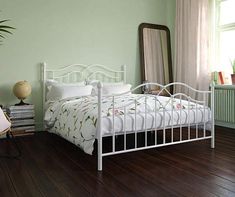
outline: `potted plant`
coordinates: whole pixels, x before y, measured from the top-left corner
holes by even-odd
[[[15,29],[15,28],[4,24],[8,21],[10,20],[0,20],[0,45],[2,41],[5,37],[5,34],[11,34],[13,33],[9,30]]]
[[[231,74],[231,76],[232,84],[235,85],[235,58],[232,62],[231,60],[231,65],[233,70],[233,74]]]

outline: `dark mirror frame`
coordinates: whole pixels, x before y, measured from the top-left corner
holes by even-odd
[[[145,76],[145,69],[144,52],[144,44],[143,33],[143,29],[146,28],[162,30],[166,31],[167,39],[167,45],[168,55],[169,73],[169,83],[171,83],[173,82],[172,67],[172,61],[171,46],[170,35],[170,31],[168,27],[163,25],[154,24],[146,23],[141,23],[139,26],[138,30],[139,34],[139,44],[140,50],[139,48],[140,54],[140,60],[141,68],[142,76],[141,74],[142,79],[142,83],[144,81],[146,81]],[[173,93],[173,86],[170,87],[170,92]],[[162,84],[165,85],[167,84]]]

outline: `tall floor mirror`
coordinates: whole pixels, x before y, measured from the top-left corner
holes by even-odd
[[[140,58],[142,74],[142,82],[155,82],[164,85],[173,82],[172,71],[171,43],[170,42],[170,32],[167,26],[145,23],[139,24],[139,32],[140,54]],[[147,88],[149,93],[158,94],[160,87],[152,86]],[[173,86],[169,90],[172,94],[173,90]]]

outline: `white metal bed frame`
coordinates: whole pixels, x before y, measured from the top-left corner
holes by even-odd
[[[127,149],[127,132],[125,128],[126,122],[126,106],[123,106],[124,111],[123,126],[124,145],[123,150],[115,150],[116,136],[121,134],[115,132],[115,113],[112,114],[112,131],[110,135],[112,138],[112,151],[107,153],[103,153],[103,142],[102,127],[102,100],[104,96],[102,94],[102,82],[99,82],[97,86],[98,90],[98,124],[96,137],[98,142],[98,170],[102,172],[103,157],[117,154],[130,152],[165,146],[202,140],[211,139],[211,148],[215,148],[215,140],[214,117],[214,84],[211,85],[211,91],[203,91],[197,90],[184,83],[178,82],[171,83],[164,86],[164,85],[153,83],[142,84],[131,90],[130,93],[134,92],[146,85],[157,85],[160,89],[159,95],[152,95],[155,100],[155,127],[150,130],[155,133],[154,145],[148,145],[148,131],[146,127],[147,112],[146,108],[147,104],[147,95],[143,95],[145,102],[144,101],[145,110],[144,114],[145,128],[143,132],[145,133],[145,145],[138,148],[137,141],[138,137],[136,133],[140,132],[136,130],[136,119],[138,112],[136,112],[137,106],[137,100],[134,101],[135,108],[134,123],[135,121],[134,138],[135,141],[134,148]],[[156,114],[158,113],[156,105],[159,96],[163,91],[167,92],[171,98],[179,98],[181,103],[184,97],[189,103],[192,102],[196,103],[195,111],[197,116],[199,110],[198,105],[202,105],[204,111],[203,122],[197,123],[190,123],[188,118],[188,124],[182,124],[180,120],[180,125],[176,126],[171,122],[171,126],[166,127],[163,120],[163,127],[159,129],[156,126]],[[70,65],[59,69],[46,69],[46,63],[43,63],[42,67],[43,83],[43,107],[46,99],[46,90],[45,83],[47,79],[61,79],[64,81],[70,82],[70,80],[74,74],[79,76],[76,81],[90,80],[91,78],[96,79],[96,74],[100,74],[104,78],[115,81],[122,81],[126,82],[126,66],[122,66],[122,70],[114,70],[98,64],[89,65],[77,64]],[[179,85],[189,89],[190,90],[203,96],[203,101],[199,101],[195,100],[183,93],[179,93],[171,94],[168,90],[170,86],[174,86]],[[210,96],[211,115],[210,122],[206,122],[205,117],[206,104],[209,98]],[[180,128],[180,138],[178,141],[174,141],[174,128]],[[160,129],[163,133],[163,143],[159,144],[157,142],[157,134]],[[186,140],[182,138],[182,128],[187,127],[188,131],[188,136]],[[171,142],[166,142],[166,129],[171,129]],[[115,98],[118,96],[122,96],[123,94],[112,95],[112,100],[113,112],[115,108]],[[209,136],[206,135],[206,124],[211,124],[211,132]],[[196,130],[196,138],[191,138],[191,126]],[[203,126],[203,135],[202,137],[198,135],[199,126]],[[173,120],[173,102],[171,102],[172,110],[170,110],[171,115],[171,121]],[[169,110],[164,109],[163,105],[163,119],[165,119],[165,112]],[[65,70],[65,73],[61,75],[55,75],[60,72]],[[180,108],[180,118],[181,116],[182,108]],[[72,71],[67,72],[70,68]],[[51,74],[50,78],[47,74]]]

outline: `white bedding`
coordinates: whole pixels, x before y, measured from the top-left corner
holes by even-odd
[[[210,122],[210,110],[207,106],[204,110],[203,105],[197,105],[198,109],[196,113],[196,104],[188,101],[181,101],[177,99],[173,99],[173,120],[171,112],[172,106],[170,97],[166,97],[158,96],[158,99],[156,103],[156,113],[155,110],[155,101],[153,96],[140,95],[136,94],[131,94],[120,97],[115,97],[114,114],[115,112],[114,125],[114,130],[116,134],[124,131],[124,106],[126,106],[126,121],[125,130],[128,132],[132,132],[136,129],[138,131],[144,131],[145,129],[149,130],[154,128],[161,129],[165,123],[166,128],[167,127],[183,125],[195,123]],[[97,110],[98,106],[97,97],[91,96],[72,98],[56,101],[47,109],[45,116],[45,120],[50,131],[59,135],[83,149],[87,154],[92,154],[94,141],[96,137],[97,121]],[[112,97],[102,97],[102,132],[103,136],[112,134],[113,130],[113,116]],[[137,120],[135,123],[135,100],[137,100],[137,114],[136,116]],[[145,97],[147,97],[147,105],[144,104]],[[145,109],[147,113],[145,120]]]

